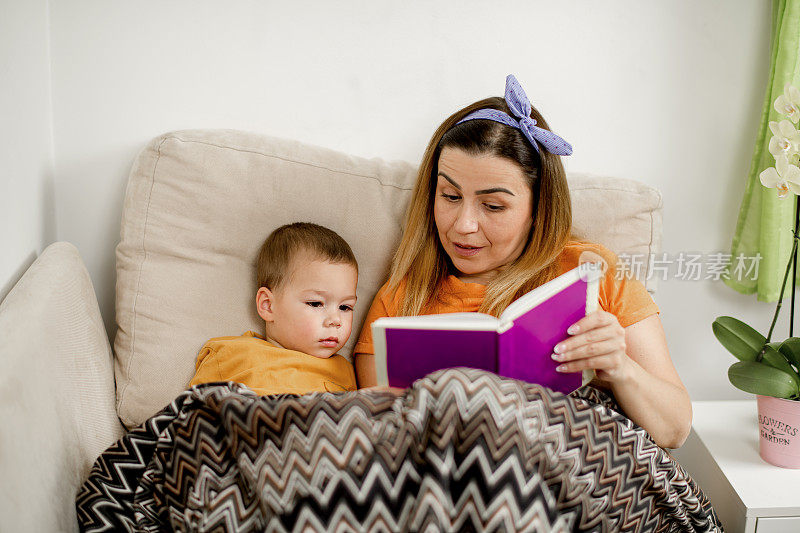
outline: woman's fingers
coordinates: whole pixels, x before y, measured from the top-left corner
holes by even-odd
[[[621,365],[620,356],[615,352],[598,356],[574,360],[560,364],[556,369],[558,372],[565,373],[576,372],[590,369],[612,371]]]
[[[610,377],[620,374],[625,367],[627,361],[625,338],[625,332],[614,315],[603,311],[597,311],[574,323],[569,332],[572,336],[558,344],[554,349],[553,359],[559,363],[556,371],[563,372],[577,372],[592,369]]]
[[[598,310],[589,314],[570,326],[567,331],[569,335],[577,335],[603,326],[612,325],[618,322],[616,316],[603,310]]]
[[[561,362],[565,362],[589,358],[616,352],[624,353],[624,342],[615,337],[611,337],[604,340],[589,342],[572,349],[562,350],[561,353],[556,353],[552,356],[555,361]]]
[[[619,349],[624,352],[626,348],[625,343],[625,334],[624,329],[617,324],[610,324],[612,325],[603,326],[570,338],[558,344],[554,349],[555,355],[569,355],[570,358],[577,357],[588,357]]]

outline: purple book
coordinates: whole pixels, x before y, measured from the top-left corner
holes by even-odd
[[[597,309],[601,268],[593,263],[585,263],[529,292],[514,302],[497,318],[481,313],[461,313],[381,318],[372,323],[378,384],[404,388],[430,372],[450,367],[463,366],[487,370],[504,376],[540,384],[564,393],[569,393],[591,379],[593,372],[561,374],[555,371],[557,363],[550,358],[555,345],[569,336],[565,330],[587,314]]]

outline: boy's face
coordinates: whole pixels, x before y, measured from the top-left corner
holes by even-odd
[[[284,282],[274,291],[261,287],[256,295],[259,315],[265,320],[267,340],[285,348],[298,351],[321,358],[327,358],[336,353],[346,342],[350,336],[356,299],[357,269],[349,264],[336,264],[313,257],[302,251],[293,260]]]

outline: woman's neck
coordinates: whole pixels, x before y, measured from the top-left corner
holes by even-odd
[[[452,274],[463,283],[471,283],[478,284],[486,286],[496,276],[496,272],[490,272],[475,274],[464,274],[459,272]]]

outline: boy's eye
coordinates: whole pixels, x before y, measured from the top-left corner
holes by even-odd
[[[447,201],[452,202],[459,201],[460,197],[456,195],[448,195],[450,194],[441,193],[441,196],[447,200]]]
[[[349,305],[340,305],[339,308],[342,311],[352,311],[353,309],[353,307]]]
[[[324,304],[320,301],[310,301],[306,302],[306,304],[312,307],[316,307],[315,308],[324,306],[322,305]]]

